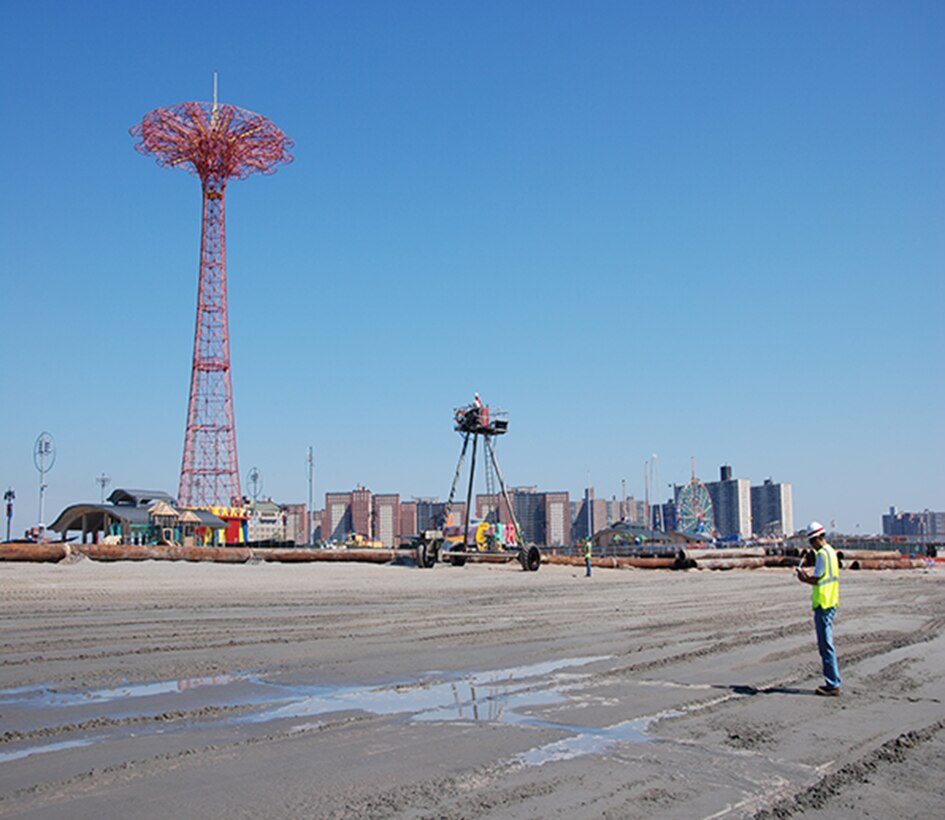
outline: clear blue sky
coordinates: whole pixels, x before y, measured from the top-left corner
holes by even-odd
[[[644,462],[657,453],[662,485],[689,479],[691,456],[703,481],[731,463],[736,477],[793,482],[797,525],[814,516],[849,532],[878,532],[886,507],[945,509],[945,381],[942,377],[945,289],[945,4],[938,2],[528,2],[70,3],[7,3],[0,41],[3,178],[0,188],[2,397],[0,404],[0,485],[17,490],[15,533],[37,522],[39,476],[32,463],[33,441],[45,429],[57,438],[58,460],[48,477],[47,522],[69,503],[99,498],[95,477],[105,471],[115,486],[178,489],[197,287],[200,205],[199,181],[136,154],[128,129],[152,108],[212,96],[212,72],[220,71],[220,99],[266,115],[295,140],[295,162],[274,175],[233,183],[226,194],[230,329],[241,478],[258,466],[269,494],[284,502],[307,499],[306,450],[316,450],[316,497],[362,483],[376,492],[446,496],[460,448],[450,412],[476,392],[511,415],[498,455],[508,482],[579,494],[589,476],[599,496],[643,495]]]

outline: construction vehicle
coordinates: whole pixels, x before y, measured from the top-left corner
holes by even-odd
[[[442,521],[437,529],[426,530],[414,540],[418,568],[432,568],[439,560],[459,567],[471,562],[497,563],[518,560],[524,571],[537,571],[541,564],[541,555],[536,545],[525,544],[495,453],[494,438],[507,432],[509,421],[491,416],[489,406],[483,404],[477,392],[472,403],[454,410],[454,429],[462,435],[463,443]],[[475,522],[469,526],[477,458],[480,438],[486,458],[486,472],[487,498],[499,499],[493,483],[497,480],[509,522],[503,526],[496,520]],[[472,444],[463,526],[457,534],[455,527],[445,528],[451,520],[451,510],[470,443]],[[487,516],[499,518],[499,503]]]

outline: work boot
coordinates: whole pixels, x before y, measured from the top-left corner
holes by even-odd
[[[815,688],[815,694],[822,696],[839,696],[841,692],[840,688],[836,687],[831,687],[825,685]]]

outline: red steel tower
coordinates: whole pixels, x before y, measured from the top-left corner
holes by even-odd
[[[224,195],[228,180],[245,178],[254,173],[273,174],[278,164],[291,162],[292,141],[267,118],[231,105],[187,102],[149,112],[130,132],[137,140],[135,147],[141,154],[154,156],[159,165],[170,168],[182,167],[201,178],[203,201],[199,286],[189,405],[178,497],[181,506],[202,506],[239,504],[241,499],[231,381],[227,305]]]

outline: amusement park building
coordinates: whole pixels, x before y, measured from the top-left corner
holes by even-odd
[[[270,498],[263,500],[252,500],[244,501],[244,505],[249,515],[247,523],[247,541],[251,543],[269,542],[274,543],[282,543],[286,541],[285,515],[281,506]]]
[[[60,533],[63,540],[68,540],[68,532],[77,532],[82,544],[90,540],[95,544],[107,537],[118,539],[124,544],[150,544],[175,539],[191,543],[225,543],[238,541],[239,519],[224,520],[209,510],[176,508],[174,497],[163,491],[119,488],[113,491],[106,502],[73,504],[64,509],[48,529]]]

